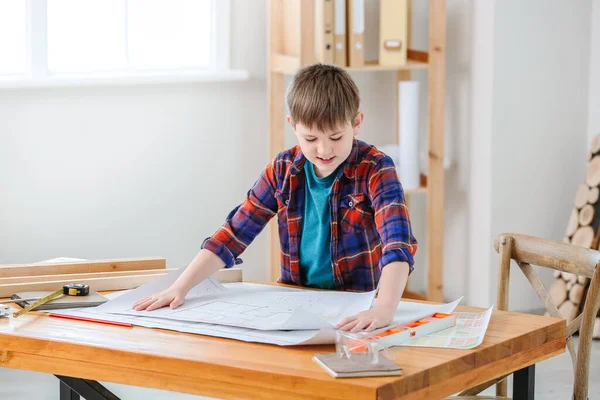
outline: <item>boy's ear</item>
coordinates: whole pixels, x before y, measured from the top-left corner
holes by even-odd
[[[360,112],[358,112],[353,122],[353,134],[356,136],[359,132],[361,126],[364,119],[364,113]]]
[[[295,125],[292,120],[290,115],[287,115],[286,118],[287,123],[295,130]]]

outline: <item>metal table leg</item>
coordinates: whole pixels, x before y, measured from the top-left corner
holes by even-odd
[[[80,400],[80,396],[67,385],[62,381],[60,381],[60,400]]]
[[[88,400],[120,400],[119,398],[99,383],[96,381],[84,379],[55,375],[60,381],[60,400],[80,400],[80,396]]]
[[[534,400],[535,384],[535,364],[530,366],[514,372],[513,377],[513,400]]]

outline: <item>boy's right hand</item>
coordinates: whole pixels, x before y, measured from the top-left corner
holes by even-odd
[[[135,311],[140,311],[144,310],[151,311],[162,307],[169,306],[172,310],[184,303],[185,295],[184,291],[170,286],[169,288],[152,296],[146,297],[136,302],[132,307]]]

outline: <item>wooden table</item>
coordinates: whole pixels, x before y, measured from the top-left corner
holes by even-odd
[[[397,347],[390,350],[403,370],[403,376],[344,379],[334,379],[312,360],[313,353],[334,352],[334,346],[283,347],[138,327],[131,328],[52,318],[40,313],[32,312],[16,319],[0,318],[0,366],[55,374],[61,381],[61,400],[78,398],[69,387],[88,399],[117,399],[95,381],[104,381],[223,398],[344,399],[438,399],[515,371],[515,399],[533,399],[534,367],[535,363],[565,352],[566,326],[564,319],[494,311],[484,342],[477,349],[469,350]],[[457,311],[483,311],[460,306]]]

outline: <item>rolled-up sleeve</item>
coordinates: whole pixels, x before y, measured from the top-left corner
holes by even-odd
[[[393,261],[407,262],[412,273],[414,266],[414,258],[417,248],[417,242],[412,233],[411,224],[403,190],[392,159],[385,155],[379,161],[370,174],[368,183],[370,198],[375,214],[375,221],[382,243],[382,256],[380,262],[381,269]]]

